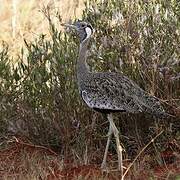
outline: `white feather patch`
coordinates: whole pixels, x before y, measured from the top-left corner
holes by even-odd
[[[92,35],[92,31],[91,28],[87,27],[85,29],[87,35],[86,39],[87,39]]]

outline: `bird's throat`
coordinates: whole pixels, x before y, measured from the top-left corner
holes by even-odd
[[[77,62],[77,75],[78,81],[80,81],[89,73],[89,69],[87,63],[86,64],[87,49],[89,42],[88,38],[87,40],[83,41],[80,45],[79,52],[79,56]]]

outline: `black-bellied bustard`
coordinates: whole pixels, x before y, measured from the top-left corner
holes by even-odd
[[[142,112],[147,112],[156,115],[161,115],[165,114],[165,113],[158,99],[150,95],[142,89],[134,82],[123,74],[111,72],[90,72],[86,63],[86,53],[90,38],[93,33],[93,29],[90,24],[82,21],[78,21],[73,24],[61,24],[67,27],[75,29],[80,39],[80,43],[79,54],[77,62],[77,78],[79,90],[81,96],[84,101],[89,107],[93,109],[107,114],[108,119],[110,124],[109,125],[108,138],[105,150],[103,161],[101,165],[102,170],[106,168],[106,160],[110,141],[112,134],[114,134],[116,142],[118,158],[118,168],[122,176],[123,171],[122,160],[122,148],[119,139],[119,132],[115,125],[113,121],[112,113],[116,111],[133,113]]]

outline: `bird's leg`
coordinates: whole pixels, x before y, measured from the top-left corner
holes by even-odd
[[[113,133],[115,137],[117,149],[118,159],[118,170],[120,171],[121,175],[123,175],[123,171],[122,156],[122,148],[120,144],[119,137],[119,132],[117,128],[114,123],[113,119],[112,114],[109,114],[108,117],[108,119],[110,123],[110,125],[112,129]]]
[[[105,170],[106,168],[106,163],[107,155],[108,151],[111,138],[112,134],[112,128],[110,124],[109,123],[109,128],[107,136],[108,136],[108,138],[105,151],[102,164],[101,165],[101,169]]]

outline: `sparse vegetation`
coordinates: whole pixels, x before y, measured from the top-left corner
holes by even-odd
[[[79,97],[76,83],[75,68],[78,47],[78,43],[73,34],[68,35],[57,28],[61,22],[61,16],[53,16],[48,6],[43,12],[49,27],[49,36],[42,34],[32,40],[23,39],[24,46],[19,54],[13,57],[6,42],[2,43],[0,51],[0,132],[1,137],[0,152],[0,176],[5,179],[15,178],[20,179],[28,175],[26,179],[65,178],[88,179],[92,177],[96,179],[118,179],[118,173],[102,174],[99,169],[106,141],[105,135],[108,127],[105,118],[86,107]],[[148,115],[136,115],[116,114],[116,123],[120,130],[125,151],[124,156],[126,167],[129,163],[129,159],[133,159],[151,139],[163,129],[163,134],[144,151],[127,175],[127,179],[155,178],[178,178],[180,173],[179,160],[179,153],[180,147],[179,143],[180,91],[179,75],[180,70],[179,51],[179,1],[119,1],[107,0],[102,3],[95,0],[89,0],[83,13],[83,18],[91,23],[96,30],[89,53],[89,64],[93,71],[115,71],[126,74],[135,81],[145,90],[161,99],[164,109],[175,117],[164,120],[154,119]],[[113,143],[109,157],[109,165],[113,168],[116,155]],[[10,168],[6,167],[7,162],[12,164]],[[55,19],[57,24],[51,19]]]

